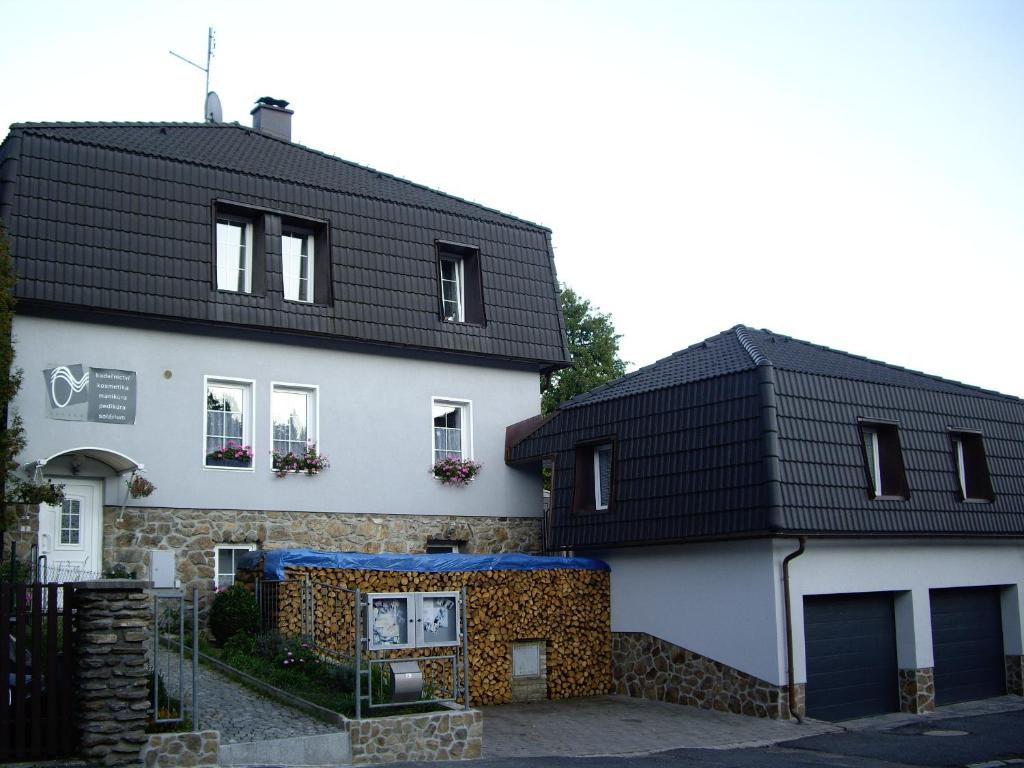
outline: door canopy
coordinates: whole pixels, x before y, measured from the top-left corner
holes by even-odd
[[[95,447],[78,447],[57,453],[28,465],[37,470],[43,470],[47,464],[61,458],[67,458],[74,462],[83,459],[91,459],[107,466],[116,474],[122,474],[132,471],[138,471],[143,469],[144,465],[124,454],[110,449]]]

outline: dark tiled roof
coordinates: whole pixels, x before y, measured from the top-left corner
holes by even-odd
[[[548,535],[552,547],[587,548],[787,533],[885,536],[1024,536],[1024,401],[761,330],[738,326],[565,403],[552,419],[533,430],[521,430],[507,452],[511,463],[554,457],[555,467]],[[896,423],[911,497],[904,500],[871,500],[859,423],[864,418]],[[613,502],[608,513],[572,513],[577,444],[606,440],[615,444]],[[961,502],[949,433],[951,429],[981,432],[995,496],[991,503]]]
[[[511,361],[544,367],[564,365],[568,359],[548,229],[495,211],[235,124],[19,124],[0,148],[0,214],[5,218],[19,275],[17,290],[22,312],[76,310],[123,318],[196,323],[212,329],[270,330],[302,339],[372,344]],[[226,201],[273,214],[325,222],[329,244],[329,297],[315,305],[283,300],[279,245],[274,237],[265,237],[265,289],[246,295],[215,290],[212,216],[215,201]],[[439,314],[435,243],[438,239],[478,247],[486,324],[445,323]]]
[[[11,126],[12,130],[57,140],[243,173],[248,175],[413,206],[537,230],[546,228],[430,188],[297,144],[289,142],[236,123],[22,123]]]
[[[759,364],[772,366],[777,369],[859,381],[972,396],[1002,398],[1008,396],[803,341],[764,329],[756,330],[738,324],[733,328],[682,350],[577,397],[562,406],[567,408],[688,383],[752,368]]]

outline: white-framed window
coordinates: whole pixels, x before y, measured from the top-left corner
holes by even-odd
[[[214,554],[215,566],[215,585],[217,589],[223,589],[230,586],[234,583],[237,570],[237,563],[240,557],[247,553],[255,550],[255,544],[224,544],[215,546]]]
[[[472,458],[471,402],[467,401],[436,397],[432,401],[432,461],[435,462],[447,458],[468,459]]]
[[[232,379],[208,376],[204,379],[204,463],[206,467],[222,469],[252,469],[253,412],[252,408],[254,383],[250,380]]]
[[[241,219],[222,217],[218,217],[216,223],[217,290],[245,293],[252,293],[252,270],[253,228],[251,223]]]
[[[278,383],[273,383],[271,395],[271,439],[273,452],[283,455],[290,452],[300,455],[310,443],[318,443],[318,413],[317,404],[318,387],[312,386]]]
[[[465,322],[465,310],[464,291],[465,287],[463,259],[449,255],[442,255],[439,260],[442,313],[444,320],[452,322]]]
[[[282,232],[281,240],[284,298],[288,300],[310,303],[314,301],[314,238],[312,234],[286,228]]]
[[[425,554],[451,554],[460,552],[460,543],[456,541],[446,540],[428,540],[425,547]]]
[[[611,485],[612,463],[612,444],[604,444],[594,447],[593,464],[595,510],[606,510],[609,504]]]

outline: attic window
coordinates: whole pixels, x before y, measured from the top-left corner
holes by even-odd
[[[950,432],[954,464],[957,474],[961,500],[990,502],[995,499],[988,470],[985,452],[981,434],[973,432]]]
[[[484,316],[479,249],[469,246],[439,241],[436,244],[439,306],[440,318],[446,322],[483,325],[485,321]]]
[[[254,236],[252,223],[241,219],[218,217],[216,224],[217,278],[217,290],[245,293],[252,293],[252,273]]]
[[[860,427],[863,444],[865,463],[869,481],[869,494],[872,499],[909,499],[909,488],[907,482],[900,444],[897,425],[890,423],[861,422]]]
[[[614,443],[607,440],[578,445],[576,449],[573,503],[573,511],[579,514],[606,511],[612,507],[614,495]]]

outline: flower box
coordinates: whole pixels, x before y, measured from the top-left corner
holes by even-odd
[[[219,458],[207,457],[206,465],[212,467],[250,468],[252,464],[251,458]]]

